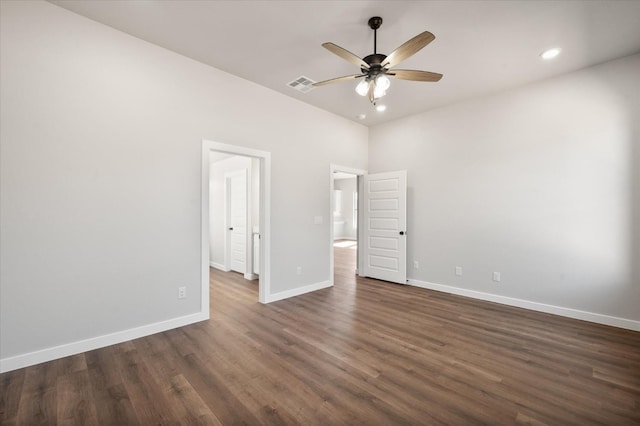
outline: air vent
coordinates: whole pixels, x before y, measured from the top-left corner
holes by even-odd
[[[303,93],[307,93],[316,88],[312,84],[316,82],[304,76],[300,76],[300,77],[288,83],[287,85],[292,88]]]

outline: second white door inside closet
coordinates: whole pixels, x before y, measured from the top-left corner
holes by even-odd
[[[247,272],[247,232],[248,213],[247,208],[247,170],[246,169],[226,174],[227,212],[227,237],[226,239],[227,259],[229,259],[229,269],[244,274]]]

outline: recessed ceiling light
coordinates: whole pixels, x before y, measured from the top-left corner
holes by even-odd
[[[366,114],[362,113],[360,114],[358,114],[357,117],[358,119],[363,120],[366,118]]]
[[[375,107],[378,112],[384,112],[386,109],[387,108],[386,105],[379,105]]]
[[[548,60],[552,59],[556,57],[560,54],[561,50],[560,48],[553,48],[546,50],[540,55],[544,60]]]

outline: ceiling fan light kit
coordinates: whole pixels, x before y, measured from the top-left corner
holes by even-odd
[[[355,90],[360,96],[366,96],[369,91],[369,88],[370,82],[366,80],[361,80],[356,87]]]
[[[359,83],[354,90],[361,96],[367,96],[370,92],[373,87],[373,98],[378,99],[382,97],[386,94],[386,90],[390,87],[390,82],[389,78],[384,75],[379,75],[375,78],[366,78]]]
[[[312,84],[316,87],[339,82],[362,78],[355,89],[358,95],[367,96],[372,105],[376,105],[377,100],[385,96],[390,86],[390,77],[404,80],[437,82],[442,78],[442,74],[432,72],[415,70],[402,70],[391,68],[416,53],[436,38],[431,32],[425,31],[409,40],[388,55],[377,53],[377,31],[383,21],[381,17],[373,17],[368,20],[368,25],[374,32],[374,53],[361,58],[341,47],[329,42],[321,44],[324,48],[346,60],[360,67],[361,74],[357,74],[335,78]]]

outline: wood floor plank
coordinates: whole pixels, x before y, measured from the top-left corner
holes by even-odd
[[[355,276],[355,249],[336,247],[334,287],[266,305],[259,304],[257,282],[245,280],[241,274],[210,270],[211,310],[210,320],[136,340],[0,375],[0,421],[1,425],[68,424],[131,425],[249,424],[253,425],[412,424],[640,425],[640,333],[428,290]]]
[[[206,351],[201,351],[201,355],[187,350],[185,355],[180,358],[180,370],[185,377],[219,420],[224,424],[232,423],[247,424],[254,424],[259,423],[254,416],[228,389],[229,385],[215,368],[208,368],[205,360],[207,356]],[[174,330],[170,337],[174,350],[183,351],[188,345],[188,341],[182,330]]]
[[[87,362],[89,378],[97,415],[101,425],[115,426],[120,425],[139,425],[140,423],[133,408],[129,395],[126,390],[120,372],[115,350],[117,345],[85,353]]]
[[[55,361],[40,364],[26,370],[16,423],[26,425],[38,425],[55,424],[57,417],[57,405],[56,384],[58,376],[57,365]]]
[[[89,381],[89,376],[87,368],[80,371],[70,372],[59,377],[57,383],[56,391],[57,403],[57,425],[99,425],[95,405]]]
[[[150,373],[143,358],[138,353],[136,349],[129,350],[123,349],[116,352],[116,358],[119,362],[119,370],[121,374],[126,391],[132,403],[133,408],[140,423],[144,425],[151,424],[158,424],[175,425],[179,424],[176,420],[171,406],[161,391],[159,380]]]
[[[184,376],[180,374],[170,378],[170,387],[164,389],[169,400],[177,402],[172,404],[177,414],[177,419],[179,424],[196,425],[194,424],[213,425],[224,425],[209,408],[199,395]]]
[[[290,376],[291,372],[281,368],[277,359],[262,346],[257,346],[252,339],[235,334],[222,324],[216,331],[216,340],[224,347],[209,352],[207,364],[219,371],[230,384],[229,389],[257,418],[268,412],[267,423],[274,423],[295,424],[305,419],[305,415],[315,410],[313,404],[323,402],[312,394],[308,388]],[[200,340],[207,337],[205,330],[189,330],[202,332],[194,335]],[[298,413],[297,419],[287,414],[292,410]],[[265,370],[260,363],[268,363],[272,368]],[[233,358],[225,355],[229,353],[234,353]],[[291,386],[284,386],[283,383],[289,383]],[[297,395],[293,399],[292,394]]]
[[[0,378],[0,424],[5,425],[14,425],[17,421],[18,410],[23,388],[26,369],[21,369],[5,373]]]

